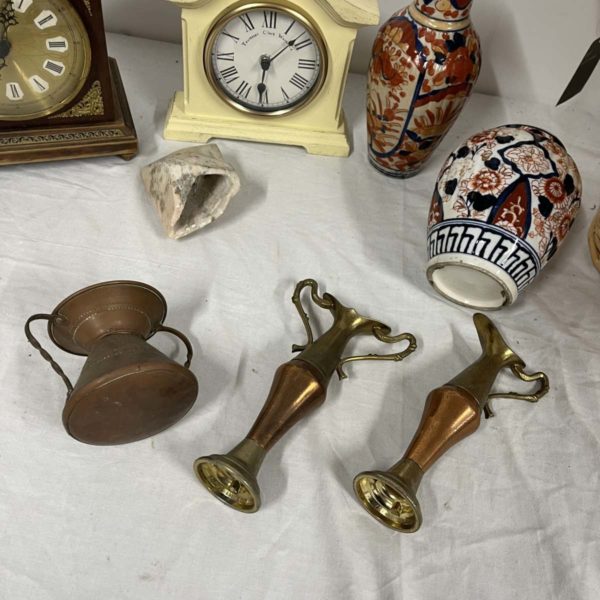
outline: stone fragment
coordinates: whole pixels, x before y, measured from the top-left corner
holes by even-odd
[[[154,204],[166,232],[170,238],[177,239],[193,233],[211,223],[223,214],[231,199],[240,191],[240,179],[234,168],[225,161],[216,143],[184,149],[171,154],[143,168],[141,174],[148,194]]]

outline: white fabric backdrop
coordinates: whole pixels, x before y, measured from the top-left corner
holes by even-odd
[[[299,149],[230,141],[218,144],[243,177],[244,187],[223,218],[204,231],[177,243],[166,239],[141,186],[139,168],[184,144],[164,141],[160,134],[170,94],[180,86],[179,46],[110,35],[110,47],[120,64],[141,141],[141,155],[129,164],[115,158],[0,169],[0,249],[2,428],[0,439],[0,598],[20,600],[296,599],[393,600],[596,600],[600,595],[600,498],[599,275],[591,266],[584,236],[598,202],[600,124],[567,107],[557,110],[477,94],[428,167],[417,177],[404,182],[387,179],[368,166],[365,151],[363,77],[352,75],[346,101],[356,149],[350,159],[314,157]],[[510,121],[530,122],[554,131],[569,147],[581,169],[586,190],[583,209],[565,248],[518,304],[492,316],[532,369],[545,368],[551,379],[551,393],[537,405],[505,400],[495,402],[497,417],[447,455],[426,476],[420,494],[425,521],[422,530],[411,537],[393,533],[372,520],[353,499],[351,478],[362,469],[387,468],[401,456],[419,421],[427,391],[447,381],[480,354],[470,311],[443,302],[430,290],[424,276],[426,219],[433,182],[447,153],[470,133]],[[66,295],[94,282],[124,278],[145,281],[165,293],[170,309],[166,323],[189,334],[197,351],[193,365],[201,391],[192,413],[171,430],[146,441],[120,447],[94,448],[69,439],[60,422],[65,390],[60,380],[25,340],[22,327],[29,314],[52,310]],[[198,455],[228,450],[246,433],[265,400],[275,368],[290,357],[291,344],[303,342],[303,328],[289,300],[296,280],[311,276],[346,303],[418,337],[419,350],[402,364],[354,364],[347,382],[332,381],[328,402],[295,429],[267,457],[260,476],[264,506],[255,516],[236,513],[214,500],[196,481],[190,465]],[[73,378],[84,361],[50,346],[40,325],[36,332]],[[183,353],[168,336],[157,336],[152,343],[183,360]],[[351,350],[374,350],[366,339]],[[498,383],[499,390],[513,386],[507,376]]]

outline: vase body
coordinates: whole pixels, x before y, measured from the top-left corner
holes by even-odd
[[[375,168],[387,175],[404,178],[417,174],[423,167],[461,112],[479,75],[481,60],[479,39],[469,20],[471,0],[415,0],[412,4],[396,13],[382,26],[375,40],[368,78],[367,116],[369,159]]]
[[[455,149],[442,168],[433,193],[428,226],[428,279],[438,292],[454,302],[482,310],[497,309],[514,302],[519,294],[535,279],[561,246],[573,224],[581,205],[582,189],[581,177],[575,163],[562,143],[552,134],[537,127],[526,125],[505,125],[476,134]]]

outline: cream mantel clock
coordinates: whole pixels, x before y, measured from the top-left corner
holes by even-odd
[[[169,110],[165,130],[165,138],[186,141],[205,142],[214,137],[238,139],[303,146],[311,154],[348,156],[350,149],[342,105],[342,99],[356,35],[361,26],[379,24],[378,0],[272,0],[265,2],[218,0],[168,0],[182,7],[184,54],[184,91],[176,93]]]

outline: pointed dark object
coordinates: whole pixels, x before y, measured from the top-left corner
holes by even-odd
[[[557,104],[557,106],[569,100],[580,92],[584,87],[591,76],[600,59],[600,37],[593,42],[563,94]]]

